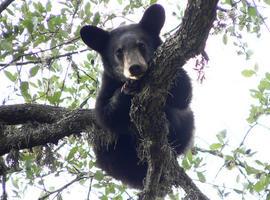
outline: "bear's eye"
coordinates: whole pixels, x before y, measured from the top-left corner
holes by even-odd
[[[143,53],[146,51],[146,47],[144,43],[142,42],[138,42],[137,45],[140,51]]]
[[[115,54],[118,59],[122,59],[123,57],[123,49],[121,48],[119,48],[117,49]]]

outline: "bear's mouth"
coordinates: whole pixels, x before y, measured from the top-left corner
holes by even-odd
[[[139,80],[143,75],[143,74],[139,76],[134,76],[127,74],[124,73],[124,75],[127,79],[134,80]]]
[[[132,71],[131,67],[127,68],[128,67],[124,67],[124,73],[123,71],[124,76],[128,79],[134,80],[138,80],[142,77],[143,77],[147,69],[147,67],[141,66],[140,65],[140,69],[136,70],[138,71],[134,70]]]

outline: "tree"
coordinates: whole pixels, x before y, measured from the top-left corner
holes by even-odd
[[[95,60],[96,55],[86,49],[80,41],[78,34],[80,27],[84,24],[91,24],[105,26],[119,16],[112,14],[103,14],[99,8],[108,6],[111,2],[105,1],[95,2],[71,1],[63,2],[56,6],[51,1],[43,2],[28,2],[18,3],[10,1],[4,1],[0,7],[1,15],[0,24],[1,28],[0,69],[3,76],[13,83],[11,88],[15,95],[11,93],[4,98],[0,111],[0,154],[2,155],[0,169],[1,181],[3,190],[1,199],[7,199],[6,184],[12,183],[15,195],[20,198],[22,187],[27,183],[41,187],[41,199],[56,195],[60,200],[66,188],[78,182],[87,185],[90,180],[89,195],[93,188],[103,188],[102,198],[124,199],[123,194],[128,192],[126,187],[112,181],[101,171],[96,168],[91,149],[92,144],[112,142],[113,138],[107,138],[106,133],[97,126],[93,112],[89,107],[89,102],[93,101],[99,84],[99,62]],[[175,33],[171,34],[157,52],[152,64],[156,64],[155,71],[151,70],[145,82],[144,90],[134,98],[131,115],[135,125],[144,139],[152,144],[143,146],[146,153],[143,158],[149,162],[149,171],[144,191],[139,195],[141,199],[155,199],[157,194],[169,192],[172,186],[179,186],[184,189],[187,199],[208,199],[185,173],[170,153],[166,139],[166,127],[164,113],[160,112],[162,105],[166,98],[166,92],[178,69],[183,66],[188,59],[198,55],[196,68],[201,76],[208,57],[204,49],[206,40],[213,23],[213,34],[223,34],[223,42],[227,44],[228,36],[234,37],[239,48],[238,53],[250,57],[251,53],[241,39],[243,30],[260,35],[260,27],[264,25],[265,21],[254,1],[223,1],[216,7],[218,1],[195,1],[189,0],[180,26],[176,29]],[[241,190],[232,188],[231,190],[245,197],[246,193],[254,193],[260,197],[270,198],[269,185],[270,181],[269,170],[269,163],[258,160],[247,162],[247,157],[253,158],[253,152],[244,145],[245,137],[241,145],[229,154],[224,151],[227,145],[225,130],[217,135],[218,142],[211,145],[208,150],[196,146],[182,161],[182,166],[186,169],[193,168],[201,182],[205,182],[206,178],[199,168],[203,163],[203,158],[202,154],[207,153],[223,159],[225,168],[237,168],[247,184]],[[269,113],[269,103],[270,77],[267,73],[256,90],[252,91],[253,96],[259,100],[259,104],[252,107],[249,120],[251,127],[247,134],[258,124],[259,117]],[[68,184],[64,183],[56,189],[48,189],[46,176],[58,176],[69,175],[73,179]],[[147,3],[140,1],[131,1],[126,5],[120,1],[124,8],[122,13],[124,17],[135,11]],[[168,170],[169,175],[162,185],[157,185],[163,166]],[[214,185],[224,199],[228,194],[225,188]],[[257,72],[249,69],[242,72],[246,76],[251,76]],[[160,132],[160,127],[163,127],[163,135],[154,138],[156,131]],[[150,130],[144,122],[155,122]],[[78,54],[84,55],[83,62],[78,61]],[[104,135],[104,139],[98,140],[95,134]],[[176,194],[170,194],[171,199],[177,199]],[[152,154],[149,148],[159,149]],[[15,97],[14,105],[10,105]],[[27,180],[21,183],[21,178]],[[141,112],[142,107],[146,112]],[[266,5],[270,2],[265,0]],[[202,81],[204,76],[199,77]]]

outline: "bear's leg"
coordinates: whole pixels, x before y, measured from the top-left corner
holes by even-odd
[[[170,144],[176,152],[178,154],[184,153],[186,149],[191,145],[193,136],[194,122],[193,112],[189,108],[183,109],[179,109],[171,107],[166,107],[165,111],[169,122],[169,134],[168,139]]]
[[[124,135],[120,134],[116,143],[110,145],[106,148],[95,149],[96,159],[97,157],[97,163],[99,167],[107,172],[107,174],[135,188],[142,189],[143,185],[143,180],[146,175],[147,168],[147,164],[145,162],[141,162],[138,157],[136,148],[137,144],[136,143],[136,139],[131,135]]]

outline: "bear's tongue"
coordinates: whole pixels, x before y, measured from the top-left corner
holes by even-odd
[[[140,86],[139,81],[135,80],[132,80],[130,79],[126,81],[121,88],[121,92],[126,93],[124,94],[129,94],[131,95],[139,92],[140,88]]]
[[[127,88],[127,82],[125,82],[121,88],[121,93],[123,93]]]

